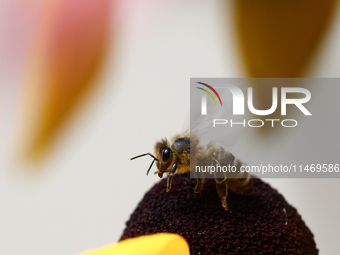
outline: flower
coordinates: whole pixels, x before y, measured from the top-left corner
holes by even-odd
[[[138,237],[127,239],[116,244],[106,246],[102,248],[97,249],[80,254],[78,255],[113,255],[111,254],[120,255],[131,255],[135,254],[142,255],[189,255],[189,248],[187,243],[184,238],[176,234],[160,233],[158,234],[150,235]]]
[[[313,235],[302,219],[295,208],[288,204],[283,197],[274,189],[259,179],[253,179],[255,192],[252,196],[240,196],[229,192],[227,200],[230,212],[224,210],[218,197],[213,179],[207,179],[200,200],[195,200],[188,198],[187,194],[191,192],[196,183],[195,179],[190,179],[180,176],[175,176],[171,192],[166,193],[166,179],[160,180],[144,197],[130,217],[122,236],[120,240],[161,232],[175,233],[184,237],[188,242],[190,249],[190,254],[306,254],[318,254]]]

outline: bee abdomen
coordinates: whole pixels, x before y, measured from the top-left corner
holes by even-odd
[[[247,178],[228,178],[227,183],[228,187],[235,193],[239,195],[252,195],[254,192],[253,182],[249,174],[248,174]]]
[[[241,195],[250,195],[254,193],[253,183],[250,174],[246,172],[242,172],[241,169],[242,164],[241,163],[238,159],[234,158],[233,164],[236,168],[236,173],[231,176],[227,179],[227,184],[230,189],[235,193]]]
[[[215,150],[214,156],[217,156],[217,160],[216,160],[219,164],[223,166],[223,165],[233,167],[233,169],[224,174],[226,183],[230,190],[237,194],[242,195],[250,195],[254,193],[254,189],[252,180],[250,174],[244,171],[241,171],[242,164],[234,155],[228,152],[221,147],[217,150]],[[221,180],[220,178],[216,179],[220,182]]]

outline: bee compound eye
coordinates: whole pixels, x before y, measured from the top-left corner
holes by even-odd
[[[170,159],[171,154],[171,150],[167,147],[163,149],[162,152],[162,159],[165,163],[166,162]]]

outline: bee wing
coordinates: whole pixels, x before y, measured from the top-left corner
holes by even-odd
[[[245,128],[241,125],[230,127],[230,120],[235,118],[232,113],[232,103],[233,101],[231,93],[226,90],[219,93],[223,101],[223,107],[220,105],[215,105],[213,100],[207,100],[207,111],[206,116],[196,112],[196,116],[191,116],[190,121],[190,131],[191,135],[195,135],[199,138],[202,145],[206,145],[209,143],[215,143],[220,144],[228,149],[232,147],[239,139],[243,134],[245,132]],[[224,125],[219,125],[219,127],[213,127],[213,119],[227,120],[229,122]]]

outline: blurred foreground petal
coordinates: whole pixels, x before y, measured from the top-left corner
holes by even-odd
[[[247,69],[251,77],[300,77],[323,35],[328,24],[336,2],[335,0],[297,0],[275,1],[259,0],[255,1],[243,0],[237,0],[236,3],[238,34],[241,40],[242,52],[246,62]]]
[[[28,130],[27,138],[29,158],[40,159],[57,132],[85,91],[95,84],[93,80],[99,69],[103,59],[109,35],[111,0],[55,0],[45,2],[44,9],[40,18],[27,64],[27,74],[24,81],[27,85],[24,97],[27,101],[25,107],[25,126]]]
[[[122,241],[117,244],[110,245],[102,248],[80,254],[78,255],[138,255],[189,255],[189,248],[187,243],[185,239],[179,235],[175,234],[162,233],[156,234],[143,236],[132,238]]]
[[[257,78],[281,78],[285,77],[289,78],[302,77],[316,49],[322,38],[333,13],[336,1],[334,0],[287,0],[275,1],[259,0],[255,1],[243,0],[235,0],[236,10],[237,32],[240,39],[241,50],[249,76]],[[269,109],[272,104],[272,84],[268,80],[268,86],[254,84],[254,103],[257,109]],[[263,119],[267,118],[280,119],[279,110],[270,116],[264,116]],[[260,131],[267,131],[269,128],[265,128]]]

